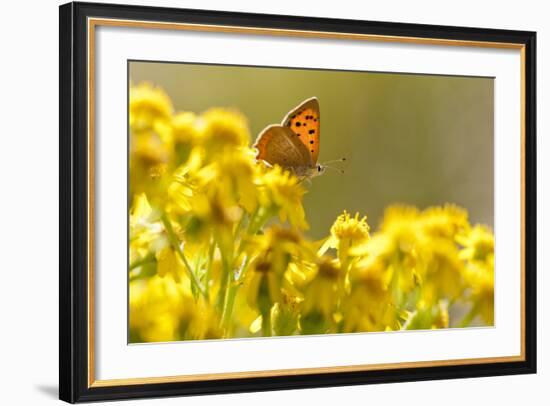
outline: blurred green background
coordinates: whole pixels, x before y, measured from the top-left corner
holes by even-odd
[[[311,227],[307,234],[314,238],[325,238],[336,216],[345,209],[353,214],[357,211],[366,216],[371,227],[377,227],[386,206],[396,203],[405,203],[424,208],[428,206],[455,203],[467,209],[472,223],[482,223],[493,226],[493,103],[494,83],[492,78],[316,70],[145,62],[130,62],[130,81],[136,84],[142,81],[148,81],[162,87],[172,99],[176,110],[201,112],[211,107],[229,107],[238,109],[248,117],[253,142],[258,133],[269,124],[280,122],[288,111],[305,99],[314,96],[319,97],[321,113],[321,138],[319,162],[345,157],[344,174],[328,170],[326,174],[313,180],[304,199],[308,222]]]

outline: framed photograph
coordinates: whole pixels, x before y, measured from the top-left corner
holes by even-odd
[[[536,291],[535,32],[530,32],[69,2],[60,7],[60,398],[69,402],[299,388],[530,373],[536,372]]]

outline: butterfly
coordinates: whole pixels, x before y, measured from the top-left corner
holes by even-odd
[[[278,165],[293,172],[298,178],[307,179],[323,174],[326,169],[324,165],[317,163],[320,147],[320,117],[319,102],[316,97],[311,97],[300,104],[286,115],[280,125],[270,125],[261,132],[253,146],[257,150],[256,161],[261,160],[272,166]]]

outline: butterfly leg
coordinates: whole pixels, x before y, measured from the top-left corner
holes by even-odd
[[[312,185],[312,182],[310,178],[308,177],[300,177],[298,183],[307,182],[309,187],[310,186]]]

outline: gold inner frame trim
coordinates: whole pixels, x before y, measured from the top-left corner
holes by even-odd
[[[131,385],[169,383],[263,377],[272,377],[384,370],[399,368],[415,368],[515,362],[525,361],[525,130],[525,45],[516,43],[459,40],[349,33],[233,26],[160,22],[98,18],[89,18],[87,34],[88,74],[88,236],[88,359],[88,388]],[[94,229],[95,153],[94,149],[95,123],[95,30],[96,26],[124,27],[203,32],[232,33],[250,35],[276,36],[327,39],[334,39],[445,46],[454,46],[505,49],[519,50],[521,69],[520,79],[521,87],[520,115],[521,159],[521,212],[520,333],[521,348],[519,355],[510,356],[441,360],[357,365],[286,369],[198,374],[154,377],[95,380],[95,324],[94,309],[95,305],[94,250]]]
[[[453,360],[424,361],[395,363],[389,363],[366,365],[358,365],[327,367],[313,368],[285,369],[272,370],[203,374],[155,377],[100,380],[94,381],[91,387],[103,387],[125,385],[132,385],[152,383],[169,383],[199,381],[206,381],[220,379],[250,378],[257,377],[271,377],[295,375],[301,375],[325,373],[368,371],[395,369],[397,365],[401,368],[415,368],[437,366],[472,365],[475,364],[496,363],[516,361],[522,361],[521,356],[513,356],[511,357],[477,358]]]

